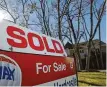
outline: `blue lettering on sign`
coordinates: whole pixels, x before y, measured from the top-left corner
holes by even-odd
[[[2,66],[0,66],[0,80],[3,79],[9,80],[13,80],[14,82],[14,75],[15,69],[11,70],[10,67]]]
[[[75,78],[71,79],[73,80],[68,81],[67,82],[65,78],[65,82],[61,84],[59,82],[55,83],[54,82],[54,87],[59,87],[72,86],[77,86],[77,79]]]

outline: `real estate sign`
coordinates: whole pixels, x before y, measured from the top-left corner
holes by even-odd
[[[54,38],[41,34],[39,34],[36,32],[28,30],[27,29],[16,25],[7,21],[4,20],[0,22],[0,86],[23,86],[76,86],[77,84],[76,74],[76,70],[74,58],[68,58],[63,46],[60,41]]]

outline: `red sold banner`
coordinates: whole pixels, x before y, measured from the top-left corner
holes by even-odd
[[[25,29],[12,23],[6,21],[2,21],[0,24],[1,29],[0,36],[0,86],[42,86],[75,86],[77,85],[76,70],[75,65],[74,58],[70,58],[66,57],[66,53],[60,41],[50,37],[36,33],[37,32],[28,31]]]

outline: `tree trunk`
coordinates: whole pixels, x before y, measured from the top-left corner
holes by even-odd
[[[99,25],[99,39],[100,43],[99,41],[100,51],[100,55],[101,65],[101,69],[104,69],[103,60],[102,55],[101,42],[101,35],[100,24]]]
[[[89,40],[88,47],[88,56],[86,60],[86,69],[88,72],[90,67],[90,63],[91,51],[91,40]]]
[[[78,71],[80,66],[80,70],[84,69],[83,68],[81,58],[78,45],[76,43],[75,48],[75,53],[78,60],[77,63],[78,61]]]
[[[92,44],[95,51],[95,55],[97,64],[97,68],[99,69],[99,65],[98,56],[98,52],[97,54],[95,46],[92,40]]]
[[[59,39],[62,41],[61,28],[61,22],[60,9],[60,0],[58,0],[58,31]]]

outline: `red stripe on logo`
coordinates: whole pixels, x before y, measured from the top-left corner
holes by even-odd
[[[15,63],[8,59],[2,56],[0,56],[0,61],[3,61],[16,65]]]

